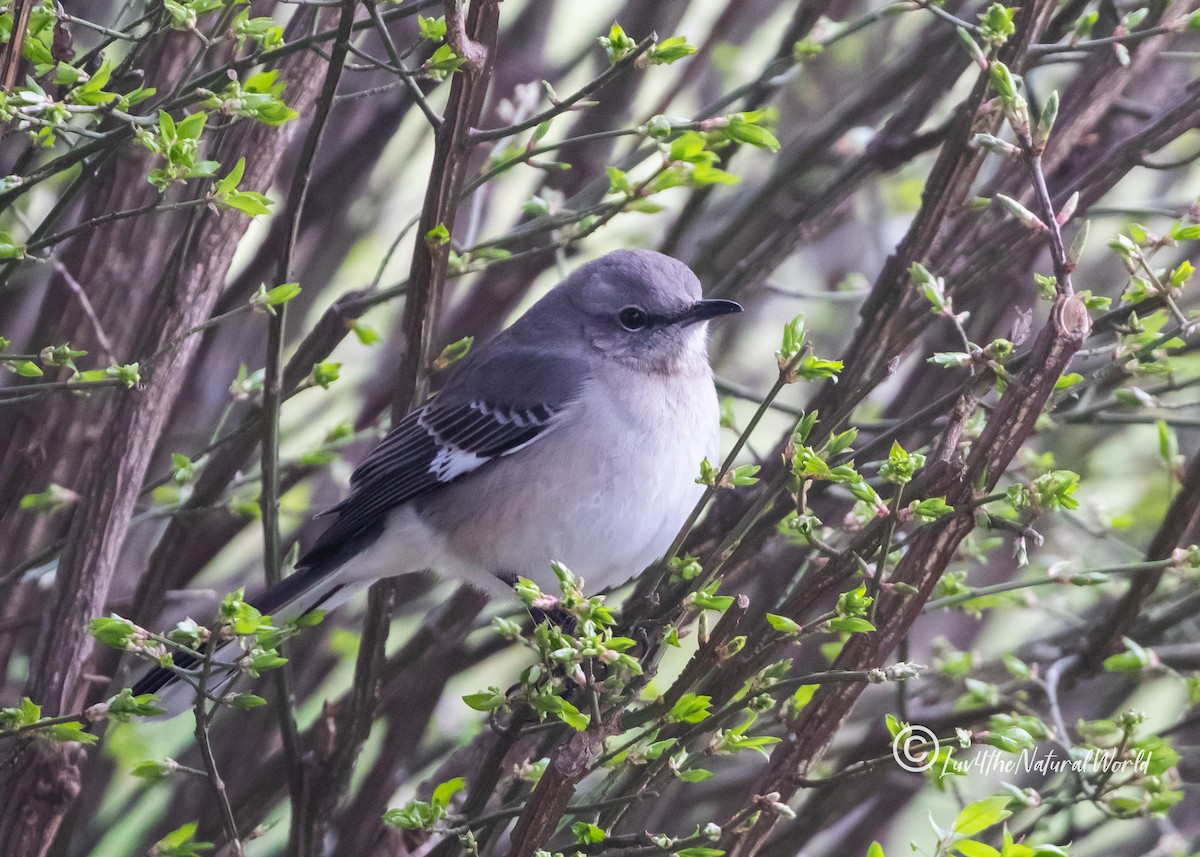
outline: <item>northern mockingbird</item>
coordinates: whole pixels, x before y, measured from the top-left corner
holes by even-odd
[[[512,597],[515,580],[523,576],[550,590],[557,586],[550,562],[559,560],[597,590],[623,583],[662,556],[704,490],[696,481],[702,459],[718,457],[719,408],[706,348],[707,321],[742,309],[735,301],[702,299],[700,282],[685,264],[654,251],[617,251],[580,267],[500,335],[467,355],[438,395],[398,423],[352,474],[350,495],[326,512],[333,522],[296,564],[296,571],[254,603],[263,612],[280,621],[341,602],[355,586],[389,576],[430,570],[461,580],[493,597]],[[155,693],[171,681],[170,672],[147,674],[134,691]]]

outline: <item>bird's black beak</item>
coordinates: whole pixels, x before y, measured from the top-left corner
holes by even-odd
[[[675,319],[680,326],[684,326],[713,319],[722,316],[743,311],[743,307],[735,301],[719,299],[707,299],[697,301],[687,310]]]

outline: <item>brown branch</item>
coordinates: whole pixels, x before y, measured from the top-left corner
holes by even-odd
[[[453,231],[458,201],[465,178],[470,147],[469,132],[482,107],[494,62],[500,0],[479,0],[473,4],[466,22],[461,21],[459,3],[447,2],[448,33],[454,45],[469,60],[455,76],[444,117],[435,131],[435,150],[408,283],[402,325],[407,350],[401,365],[401,378],[393,409],[400,417],[424,398],[430,361],[431,331],[446,277],[449,243],[437,243],[428,237],[439,224]],[[318,790],[304,801],[305,835],[297,853],[309,854],[321,839],[317,830],[326,826],[352,772],[354,762],[370,731],[380,686],[389,621],[392,582],[384,581],[371,588],[360,654],[355,666],[354,693],[348,706],[337,714],[330,760]]]
[[[278,585],[282,577],[282,556],[279,527],[280,470],[279,463],[280,425],[284,378],[283,350],[287,308],[286,304],[276,307],[268,322],[267,357],[264,376],[262,406],[263,432],[261,458],[262,480],[260,507],[262,512],[264,572],[268,586]],[[331,111],[346,57],[358,0],[342,0],[337,31],[310,126],[300,152],[282,216],[286,224],[279,247],[276,283],[291,281],[293,255],[316,154]],[[289,667],[285,664],[274,676],[278,699],[276,713],[278,718],[293,807],[288,849],[296,857],[319,853],[312,828],[304,825],[305,821],[315,823],[313,816],[304,814],[299,808],[307,795],[289,677]]]
[[[317,734],[312,741],[315,748],[328,747],[324,752],[315,751],[305,762],[310,768],[303,780],[302,800],[293,805],[293,813],[298,819],[293,823],[288,852],[297,855],[320,855],[326,832],[347,785],[360,749],[368,737],[374,714],[378,688],[376,681],[360,681],[362,676],[372,674],[372,665],[383,663],[389,625],[366,623],[357,658],[354,681],[346,707],[337,709],[328,708],[315,727]],[[386,584],[371,587],[368,604],[368,615],[389,615],[392,589]]]
[[[988,420],[982,436],[972,444],[970,458],[960,465],[947,501],[961,510],[919,530],[908,543],[907,551],[889,579],[915,586],[919,593],[910,597],[892,592],[882,594],[876,633],[853,635],[835,662],[834,669],[856,670],[880,667],[915,621],[957,547],[976,524],[970,509],[973,485],[989,493],[1031,432],[1060,375],[1086,339],[1091,323],[1081,299],[1061,295],[1034,347],[1028,370],[1012,383]],[[796,719],[788,724],[784,741],[772,756],[770,767],[753,790],[760,795],[776,791],[788,802],[849,714],[864,685],[847,683],[824,686]],[[728,833],[721,841],[732,857],[753,855],[778,818],[766,813],[744,836]]]
[[[461,3],[456,0],[447,0],[448,34],[455,28],[465,28],[455,36],[460,48],[475,54],[454,77],[445,115],[435,134],[435,150],[415,244],[402,325],[407,349],[392,410],[397,418],[421,403],[425,395],[432,343],[432,333],[446,275],[450,242],[438,243],[430,235],[439,225],[453,235],[459,199],[469,165],[470,131],[480,114],[495,61],[495,48],[500,0],[475,0],[465,25],[461,20]],[[482,57],[475,49],[483,46]]]
[[[212,719],[216,706],[210,704],[208,688],[213,666],[212,656],[213,651],[210,647],[205,653],[195,694],[193,708],[194,720],[194,735],[204,766],[206,777],[218,806],[227,845],[235,857],[242,857],[244,852],[224,781],[220,775],[211,740],[210,729]]]
[[[587,730],[575,733],[565,742],[556,748],[545,771],[527,802],[512,833],[508,857],[530,857],[544,845],[556,828],[579,784],[590,771],[606,738],[618,729],[615,718],[606,717],[604,722],[595,724]]]
[[[661,701],[638,712],[632,717],[623,718],[621,725],[623,730],[645,721],[649,716],[670,711],[676,702],[698,682],[706,678],[722,659],[722,650],[737,633],[749,607],[749,599],[744,595],[738,594],[734,602],[724,613],[705,642],[696,651],[676,680],[664,695]]]
[[[160,434],[195,350],[194,338],[165,354],[141,387],[113,400],[100,424],[104,427],[81,483],[83,488],[59,562],[55,585],[26,691],[51,714],[72,709],[87,687],[80,681],[91,646],[86,621],[102,611],[118,563],[137,499]],[[172,266],[164,274],[171,287],[151,282],[143,316],[128,327],[146,340],[137,352],[154,353],[209,317],[237,245],[249,224],[248,218],[234,215],[219,217],[203,209],[194,209],[175,251]],[[5,760],[9,774],[0,783],[0,853],[43,855],[76,792],[57,788],[54,802],[37,796],[46,792],[41,784],[79,781],[76,755],[60,750],[51,753],[23,754]],[[289,132],[257,123],[244,123],[225,134],[217,155],[249,151],[246,182],[255,186],[268,186],[276,173]],[[293,105],[305,110],[316,94],[301,76],[289,91]]]
[[[31,13],[36,0],[15,0],[12,12],[11,35],[0,56],[0,90],[7,93],[11,92],[16,83],[22,61],[22,53]],[[4,136],[0,130],[0,139]]]

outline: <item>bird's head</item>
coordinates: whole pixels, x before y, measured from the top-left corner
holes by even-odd
[[[684,263],[656,252],[643,250],[616,251],[578,268],[559,288],[579,319],[584,339],[602,356],[642,371],[675,373],[680,372],[708,373],[705,338],[708,320],[742,310],[734,301],[702,299],[700,282]]]

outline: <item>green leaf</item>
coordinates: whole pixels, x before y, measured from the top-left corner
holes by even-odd
[[[0,230],[0,259],[24,259],[26,255],[26,245],[16,241],[9,233]]]
[[[462,777],[456,777],[438,785],[435,789],[432,795],[431,801],[435,806],[448,807],[453,796],[460,791],[466,786],[466,779]]]
[[[800,63],[818,56],[824,52],[825,48],[825,44],[810,37],[796,41],[793,45],[792,55],[795,62]]]
[[[924,455],[917,453],[910,453],[903,449],[898,441],[894,440],[887,460],[881,467],[879,472],[881,477],[888,482],[899,485],[907,484],[913,477],[916,471],[924,467],[926,459]]]
[[[993,3],[985,12],[979,15],[980,23],[980,36],[987,43],[997,47],[1004,44],[1010,36],[1016,32],[1013,18],[1017,11],[1017,7],[1006,7],[998,3]]]
[[[631,53],[636,47],[636,42],[628,36],[619,24],[614,22],[607,37],[600,37],[598,41],[605,51],[611,66],[615,65]]]
[[[446,346],[435,360],[433,365],[434,371],[441,371],[458,362],[469,354],[474,342],[474,337],[468,336]]]
[[[803,628],[798,623],[787,617],[767,612],[766,617],[768,622],[773,629],[779,632],[790,635],[799,633]]]
[[[1068,373],[1063,375],[1056,381],[1055,390],[1060,391],[1068,389],[1083,381],[1083,376],[1079,373]]]
[[[705,847],[687,847],[674,852],[675,857],[720,857],[725,854],[724,850]]]
[[[927,521],[935,521],[953,512],[954,508],[946,503],[944,497],[937,497],[910,504],[909,509],[915,517]]]
[[[781,145],[778,139],[766,129],[745,119],[745,114],[732,114],[729,118],[731,123],[722,130],[725,136],[734,141],[777,152]]]
[[[670,722],[698,723],[706,719],[709,715],[712,700],[710,696],[687,693],[676,702],[665,718]]]
[[[294,623],[297,628],[312,628],[322,623],[326,615],[326,610],[314,609],[308,611],[295,619]]]
[[[419,34],[421,38],[429,41],[440,42],[444,40],[446,35],[447,27],[444,17],[432,18],[427,18],[418,14],[418,26]]]
[[[283,283],[282,286],[277,286],[269,290],[264,299],[265,304],[269,306],[281,306],[294,298],[300,293],[300,283]]]
[[[114,365],[106,368],[105,373],[106,377],[118,380],[127,388],[131,388],[137,386],[140,382],[140,367],[138,363],[132,363],[123,365]]]
[[[297,117],[298,113],[286,104],[281,98],[287,83],[278,79],[279,73],[277,68],[252,75],[243,82],[236,80],[230,81],[221,91],[204,100],[203,105],[221,113],[248,118],[272,126],[281,125]]]
[[[244,600],[244,589],[240,589],[228,594],[223,598],[220,609],[222,618],[228,622],[235,634],[246,636],[255,634],[268,624],[267,619],[258,609]]]
[[[834,378],[840,373],[844,366],[843,361],[823,359],[810,354],[793,369],[792,375],[809,381],[827,378]]]
[[[465,59],[457,55],[450,45],[442,43],[422,67],[422,73],[427,77],[434,80],[444,80],[448,75],[458,71],[464,63]]]
[[[267,705],[267,700],[261,697],[251,693],[238,693],[226,697],[223,701],[230,706],[242,710],[249,710],[261,707]]]
[[[835,632],[858,633],[868,633],[876,630],[875,626],[869,621],[865,619],[854,617],[839,618],[831,619],[829,623],[830,629]]]
[[[577,731],[582,731],[586,730],[590,722],[590,717],[581,713],[578,708],[562,699],[561,706],[557,712],[557,716],[565,723]]]
[[[810,703],[817,690],[819,689],[819,685],[815,684],[801,685],[793,694],[789,700],[790,705],[792,710],[798,712]]]
[[[367,323],[361,321],[357,321],[352,325],[352,330],[360,343],[367,346],[373,345],[379,342],[381,338],[378,332]]]
[[[719,596],[715,594],[721,580],[717,580],[692,595],[694,605],[700,609],[711,610],[723,612],[733,604],[734,598],[730,596]]]
[[[31,378],[44,376],[43,370],[34,362],[27,360],[23,360],[5,364],[16,374],[21,377]]]
[[[147,760],[136,764],[131,771],[132,776],[153,780],[163,779],[179,768],[173,760],[162,762]]]
[[[994,848],[984,843],[973,840],[961,840],[953,844],[953,848],[961,853],[965,857],[1001,857],[1001,852]]]
[[[1187,225],[1177,224],[1170,229],[1170,236],[1177,241],[1188,241],[1200,239],[1200,223]]]
[[[1195,272],[1195,268],[1190,261],[1184,260],[1170,273],[1169,278],[1170,285],[1175,288],[1182,288]]]
[[[213,849],[213,843],[196,841],[194,837],[198,826],[196,822],[191,822],[180,827],[165,836],[156,843],[151,852],[160,857],[199,857],[202,853]]]
[[[582,844],[595,844],[603,842],[606,837],[605,831],[593,823],[581,821],[573,823],[570,828],[572,833],[575,837],[577,843]]]
[[[51,366],[67,367],[75,370],[74,360],[87,355],[88,351],[73,349],[67,343],[57,346],[50,346],[41,350],[39,358],[43,364]]]
[[[697,48],[687,43],[686,37],[676,36],[667,39],[658,44],[648,52],[646,59],[648,64],[655,65],[668,65],[684,57],[695,53]]]
[[[272,202],[269,198],[262,194],[250,191],[232,191],[217,199],[217,202],[252,217],[270,214]]]
[[[1045,146],[1058,116],[1060,101],[1058,91],[1054,90],[1046,98],[1039,116],[1036,131],[1033,138],[1034,143],[1039,149]],[[1068,217],[1062,217],[1063,222],[1067,221]],[[1012,7],[1012,11],[1016,12],[1016,7]]]
[[[238,160],[234,167],[216,186],[216,192],[219,194],[226,194],[232,191],[236,190],[244,174],[246,162],[244,157]]]
[[[1016,97],[1016,83],[1010,71],[1004,63],[996,61],[991,64],[990,72],[992,87],[1003,101],[1012,102]]]
[[[1012,799],[1007,795],[998,795],[970,804],[959,813],[953,825],[953,832],[962,836],[972,836],[1006,819],[1013,814],[1006,808]]]
[[[1091,11],[1082,15],[1076,20],[1073,31],[1073,37],[1080,40],[1085,39],[1089,36],[1098,20],[1099,14],[1097,11]]]
[[[1156,423],[1158,438],[1159,455],[1168,465],[1172,465],[1178,453],[1178,440],[1174,431],[1166,421],[1159,419]]]
[[[75,492],[56,484],[52,483],[42,492],[25,495],[20,499],[19,507],[24,510],[42,513],[50,513],[69,506],[79,500],[79,495]]]
[[[126,649],[132,637],[139,633],[138,628],[130,621],[114,614],[109,617],[102,617],[91,620],[89,626],[90,634],[101,643],[117,649]]]
[[[237,39],[238,47],[242,47],[247,41],[256,42],[259,48],[265,51],[280,47],[283,43],[284,28],[272,18],[263,16],[251,18],[248,10],[244,10],[235,17],[232,27]]]
[[[796,316],[784,325],[781,347],[776,353],[776,358],[781,370],[788,364],[797,357],[806,340],[805,323],[805,318],[802,314]]]
[[[207,120],[207,114],[200,112],[186,115],[177,125],[176,128],[177,137],[181,140],[199,140]]]
[[[864,616],[874,599],[867,595],[865,584],[861,584],[854,589],[843,593],[839,596],[836,607],[837,615],[845,617]]]
[[[1104,660],[1103,666],[1106,671],[1122,673],[1138,673],[1144,670],[1156,662],[1152,653],[1126,636],[1123,641],[1127,648],[1125,652],[1113,655]]]
[[[129,722],[135,717],[151,717],[163,714],[165,710],[155,705],[159,698],[153,694],[142,694],[134,696],[131,689],[125,688],[107,701],[108,708],[107,713],[109,718],[123,722]]]
[[[298,283],[287,283],[274,287],[267,291],[265,301],[268,306],[277,306],[285,304],[300,294],[301,288]]]
[[[51,740],[62,742],[75,742],[87,745],[95,744],[98,740],[98,736],[85,732],[83,724],[77,721],[72,721],[58,724],[49,727],[46,732]]]
[[[751,485],[758,482],[756,475],[761,468],[760,465],[747,464],[735,467],[727,473],[726,478],[730,485],[736,487]]]
[[[450,234],[447,228],[444,224],[440,223],[426,233],[426,243],[430,246],[439,246],[447,244],[450,240]]]
[[[971,355],[965,352],[937,352],[932,357],[928,358],[928,362],[948,368],[966,366],[971,363]]]
[[[488,712],[501,707],[506,703],[506,697],[498,689],[493,687],[484,692],[469,694],[462,697],[463,701],[471,708],[478,711]]]
[[[281,656],[272,650],[268,650],[254,656],[250,660],[248,667],[252,673],[256,673],[280,667],[287,663],[288,659]]]
[[[313,384],[322,388],[326,389],[340,377],[340,369],[342,364],[338,362],[327,361],[318,364],[314,364],[310,377]]]

